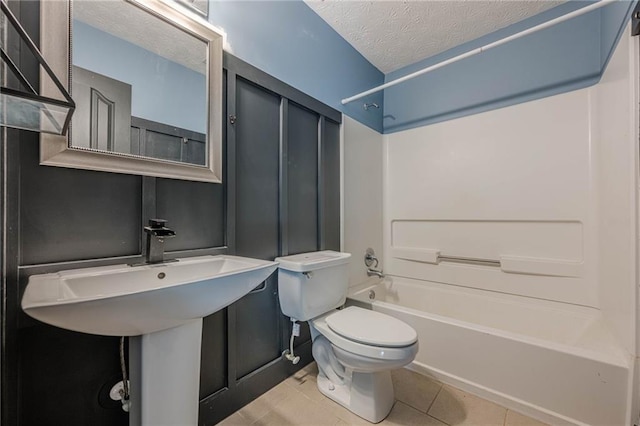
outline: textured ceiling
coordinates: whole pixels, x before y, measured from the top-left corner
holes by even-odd
[[[73,2],[73,18],[145,49],[165,58],[178,63],[200,73],[205,75],[206,67],[207,48],[206,43],[172,25],[129,3],[109,0],[78,0]],[[100,50],[100,45],[95,47]]]
[[[383,73],[388,73],[515,23],[563,3],[565,1],[533,0],[492,0],[419,1],[309,0],[305,0],[306,4],[331,26],[348,42]]]

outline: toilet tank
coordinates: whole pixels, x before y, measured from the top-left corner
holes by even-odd
[[[275,259],[279,263],[278,280],[279,298],[282,312],[287,316],[300,321],[307,321],[338,307],[344,304],[348,288],[348,265],[351,255],[347,253],[328,251],[322,251],[305,253],[282,257]]]

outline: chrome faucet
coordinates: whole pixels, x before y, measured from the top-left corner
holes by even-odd
[[[371,268],[367,268],[367,275],[370,276],[376,276],[380,278],[384,278],[385,277],[383,272],[384,271]]]
[[[174,231],[165,226],[168,221],[161,219],[150,219],[148,226],[144,227],[144,230],[147,235],[146,240],[146,264],[164,263],[164,242],[165,238],[173,237],[176,235]]]

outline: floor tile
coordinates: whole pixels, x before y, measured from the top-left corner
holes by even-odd
[[[265,415],[275,407],[279,403],[297,392],[285,383],[281,383],[276,386],[247,405],[239,410],[239,413],[246,419],[251,422],[257,420]]]
[[[505,426],[548,426],[547,424],[508,409],[506,416]]]
[[[421,425],[446,426],[445,424],[434,418],[407,405],[399,401],[397,401],[393,407],[391,412],[387,418],[380,423],[380,425],[388,426],[397,425]]]
[[[362,425],[364,426],[371,425],[371,423],[353,413],[324,395],[320,392],[317,386],[317,368],[314,362],[307,367],[307,374],[300,374],[299,377],[288,382],[291,386],[318,404],[323,409],[337,417],[343,422],[350,425]]]
[[[295,373],[290,377],[285,380],[285,384],[286,383],[293,386],[299,385],[308,381],[315,381],[318,373],[317,364],[314,362],[311,363]]]
[[[320,393],[317,387],[317,368],[314,368],[316,363],[313,363],[306,367],[305,366],[306,371],[299,374],[295,377],[288,378],[286,383],[294,389],[304,394],[311,399],[318,402],[323,401],[326,397]]]
[[[444,385],[428,412],[429,415],[451,426],[464,425],[503,426],[505,421],[506,413],[506,409],[498,405],[462,391],[447,385]]]
[[[380,425],[417,425],[450,426],[465,425],[488,426],[548,426],[543,423],[447,385],[443,385],[426,377],[405,369],[392,371],[392,376],[397,400],[390,414]],[[311,363],[257,399],[225,419],[219,424],[225,426],[283,426],[290,425],[299,426],[370,425],[370,423],[320,393],[316,383],[318,371],[316,363]]]
[[[301,423],[296,423],[294,419],[290,419],[286,417],[275,411],[271,411],[259,419],[258,419],[251,425],[260,426],[293,426],[298,425]]]
[[[321,394],[323,401],[319,402],[320,406],[328,411],[345,423],[351,425],[366,426],[370,426],[371,423],[350,411],[341,405],[330,399]]]
[[[430,379],[420,374],[414,372],[407,369],[402,368],[392,371],[392,377],[396,399],[420,411],[426,413],[435,399],[442,386],[441,384]]]
[[[242,416],[241,412],[235,412],[217,424],[223,426],[248,426],[253,422],[249,420]]]
[[[317,382],[315,377],[311,380],[307,380],[306,382],[302,383],[295,388],[296,389],[304,394],[311,399],[317,402],[323,401],[328,398],[322,394],[317,387]]]
[[[341,420],[338,417],[329,412],[318,403],[305,396],[304,394],[294,391],[292,395],[288,396],[286,399],[275,405],[273,409],[254,423],[256,425],[269,425],[273,424],[290,425],[312,425],[316,426],[335,425]]]

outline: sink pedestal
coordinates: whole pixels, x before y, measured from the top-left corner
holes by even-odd
[[[196,426],[198,421],[200,368],[202,327],[203,320],[200,318],[183,325],[165,330],[130,338],[129,359],[131,382],[131,399],[130,426]]]

